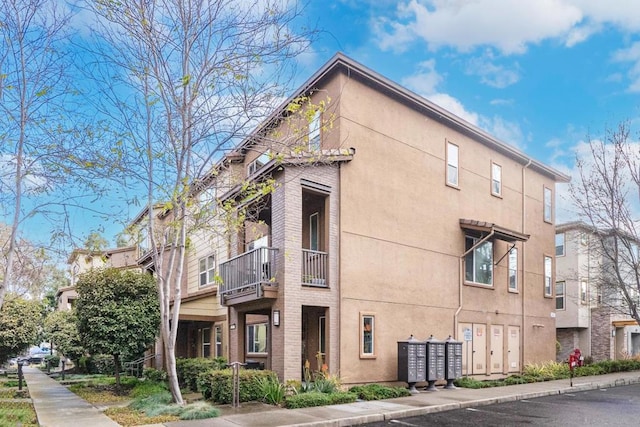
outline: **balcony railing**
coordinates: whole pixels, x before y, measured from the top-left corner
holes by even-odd
[[[277,249],[263,247],[249,251],[230,259],[220,265],[220,272],[222,283],[219,288],[221,296],[223,300],[234,295],[243,295],[255,293],[255,298],[263,298],[263,285],[271,285],[275,286],[276,260]]]
[[[302,249],[302,284],[309,286],[326,287],[328,286],[327,277],[327,253],[323,252],[306,249]]]

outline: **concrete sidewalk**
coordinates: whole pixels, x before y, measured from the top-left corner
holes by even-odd
[[[37,368],[24,366],[23,370],[24,376],[37,416],[40,427],[59,427],[80,426],[103,427],[115,427],[119,425],[86,401],[78,396]]]
[[[440,389],[430,392],[422,391],[418,394],[402,398],[290,410],[259,403],[242,404],[240,408],[222,407],[222,414],[219,418],[191,421],[181,421],[165,423],[165,427],[232,427],[323,426],[340,427],[402,418],[456,409],[481,406],[496,403],[581,391],[640,383],[640,371],[574,378],[572,388],[569,380],[561,380],[483,389]],[[118,425],[93,406],[75,395],[36,368],[25,368],[25,377],[41,427],[70,426],[86,426],[97,427]]]

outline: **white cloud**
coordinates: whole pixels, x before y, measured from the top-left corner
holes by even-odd
[[[608,28],[613,27],[625,32],[640,32],[640,14],[635,12],[637,8],[637,0],[617,0],[613,2],[598,0],[537,0],[533,1],[513,0],[408,0],[398,5],[394,16],[381,18],[374,21],[374,29],[377,34],[380,47],[385,50],[395,50],[413,41],[423,41],[431,51],[447,46],[464,53],[480,46],[490,46],[507,55],[524,53],[530,45],[539,43],[544,40],[557,40],[566,46],[571,47]]]
[[[519,71],[519,65],[516,63],[509,69],[501,65],[497,65],[492,61],[496,60],[489,50],[481,57],[472,58],[468,62],[466,72],[469,74],[480,76],[482,83],[497,88],[504,88],[516,83],[520,78]]]
[[[497,106],[507,106],[515,104],[513,99],[502,99],[498,98],[490,101],[490,105]]]
[[[520,126],[516,123],[505,120],[498,116],[490,117],[486,117],[469,110],[456,98],[448,94],[439,91],[438,86],[443,80],[442,76],[436,71],[436,61],[432,59],[418,64],[418,69],[416,73],[410,76],[405,77],[401,82],[403,85],[448,111],[472,124],[481,128],[503,141],[511,144],[521,149],[524,148],[524,137]]]

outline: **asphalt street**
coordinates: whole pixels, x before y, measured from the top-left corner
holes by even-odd
[[[640,385],[635,385],[593,390],[545,397],[443,412],[421,416],[368,424],[365,426],[376,427],[409,427],[439,425],[437,426],[520,426],[525,425],[540,426],[635,426],[640,424]]]

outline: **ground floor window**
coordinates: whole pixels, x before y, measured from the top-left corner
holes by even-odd
[[[216,326],[215,329],[215,352],[216,350],[215,356],[218,357],[223,357],[222,338],[223,340],[222,333],[222,327],[220,326]]]
[[[375,315],[371,314],[361,314],[361,318],[360,322],[361,328],[360,334],[361,336],[360,340],[361,344],[360,349],[361,357],[371,357],[375,356]]]
[[[210,328],[204,328],[201,333],[202,333],[201,337],[202,345],[202,357],[207,358],[209,358],[211,354],[211,332]]]
[[[247,325],[247,353],[263,353],[263,354],[267,352],[267,325],[268,324],[264,323],[257,324]]]

